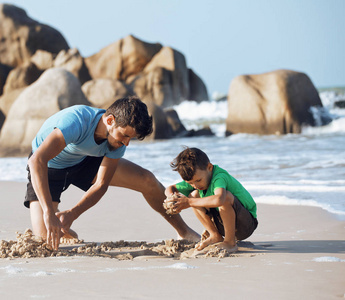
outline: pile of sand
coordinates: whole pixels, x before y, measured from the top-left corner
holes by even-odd
[[[124,260],[132,259],[136,257],[164,257],[177,259],[181,259],[201,257],[213,257],[222,258],[232,256],[238,256],[238,252],[234,254],[218,248],[210,246],[201,251],[195,249],[195,243],[182,240],[167,240],[157,243],[149,243],[142,241],[129,242],[125,241],[97,243],[93,242],[89,243],[84,243],[84,241],[76,239],[72,239],[65,244],[61,244],[59,249],[55,251],[40,237],[35,236],[30,229],[27,229],[24,234],[17,233],[17,241],[10,241],[0,240],[0,258],[26,258],[43,257],[66,256],[74,256],[78,255],[87,256],[97,256],[113,258]],[[240,253],[249,249],[240,249]],[[76,245],[72,246],[73,241]]]

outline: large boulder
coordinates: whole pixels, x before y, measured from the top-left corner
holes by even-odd
[[[167,108],[163,110],[166,115],[167,121],[170,125],[174,136],[179,137],[187,136],[188,134],[188,132],[183,124],[180,119],[176,111],[172,108]]]
[[[125,81],[129,77],[140,73],[152,58],[162,47],[161,45],[157,43],[153,44],[144,42],[130,35],[104,48],[97,53],[85,59],[85,62],[93,79],[100,78],[107,78]]]
[[[274,134],[300,133],[302,125],[316,125],[311,111],[311,107],[316,106],[323,107],[318,93],[312,82],[306,74],[289,70],[278,70],[272,72],[255,75],[244,75],[236,77],[231,83],[228,94],[228,116],[226,122],[226,131],[227,135],[235,133]]]
[[[25,87],[21,88],[12,90],[5,94],[0,97],[0,108],[5,116],[7,116],[9,112],[12,105],[19,96],[25,89]]]
[[[153,122],[153,133],[145,139],[148,139],[146,140],[161,139],[168,139],[173,137],[174,135],[173,130],[171,126],[168,121],[167,116],[161,107],[160,107],[152,102],[146,103],[147,105],[148,111],[151,116],[152,116]]]
[[[144,70],[144,74],[148,74],[152,72],[156,72],[157,68],[162,68],[165,70],[169,71],[169,76],[162,77],[165,79],[168,79],[168,82],[165,81],[161,84],[166,85],[170,85],[172,93],[166,103],[172,102],[177,105],[183,101],[188,99],[190,95],[189,84],[189,74],[184,55],[176,50],[169,47],[163,47],[153,58],[146,66]],[[166,107],[168,105],[161,104]]]
[[[39,78],[42,73],[42,70],[39,70],[35,64],[31,62],[28,62],[16,68],[11,70],[7,78],[6,83],[4,87],[3,92],[5,94],[9,93],[10,91],[26,87],[33,83],[34,82]]]
[[[118,80],[110,79],[94,79],[83,84],[82,90],[87,98],[91,104],[95,107],[106,109],[118,99],[128,96],[133,94],[129,86]]]
[[[147,103],[151,102],[155,104],[164,108],[173,106],[175,104],[174,97],[174,93],[172,83],[172,72],[161,67],[158,67],[148,73],[143,73],[137,76],[133,80],[130,85],[132,88],[135,94],[139,96],[143,101]]]
[[[58,31],[51,27],[40,23],[28,17],[24,10],[13,5],[7,4],[0,4],[0,48],[1,50],[0,63],[7,65],[14,68],[17,67],[30,60],[31,56],[39,49],[47,51],[56,54],[63,49],[67,50],[69,47],[65,39]]]
[[[29,151],[31,147],[31,142],[45,120],[52,115],[62,109],[77,104],[90,104],[87,100],[82,92],[79,80],[73,74],[63,69],[57,68],[53,68],[44,72],[40,78],[34,83],[23,91],[11,107],[1,131],[0,140],[2,155],[25,153]]]
[[[200,77],[191,69],[189,69],[188,72],[190,92],[188,99],[188,100],[192,100],[197,102],[199,103],[202,101],[208,100],[209,98],[206,86]]]
[[[0,110],[0,131],[2,127],[6,117],[5,116],[1,109]]]
[[[11,70],[11,68],[7,66],[0,63],[0,96],[2,95],[3,91],[3,89],[5,85],[8,75]]]
[[[61,50],[54,60],[54,67],[58,67],[63,68],[70,72],[74,75],[80,80],[81,84],[83,84],[88,81],[91,80],[91,77],[84,61],[84,59],[76,48],[72,48],[74,49],[65,50]]]
[[[39,69],[44,71],[54,66],[54,60],[56,56],[55,54],[42,50],[37,50],[33,56],[31,57],[30,61],[34,63]]]

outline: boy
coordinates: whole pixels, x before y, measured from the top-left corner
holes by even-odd
[[[234,178],[229,173],[218,166],[210,163],[208,156],[198,148],[188,148],[188,147],[176,157],[171,164],[172,169],[178,172],[184,181],[170,186],[166,188],[165,193],[168,198],[165,202],[173,202],[173,212],[178,213],[187,208],[192,207],[196,215],[207,231],[205,236],[206,240],[201,240],[196,246],[196,250],[201,250],[210,245],[214,244],[221,249],[225,249],[230,252],[237,252],[236,240],[243,240],[249,237],[254,231],[258,224],[256,212],[256,204],[247,190]]]

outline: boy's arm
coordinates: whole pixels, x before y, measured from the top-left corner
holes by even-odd
[[[106,157],[104,157],[98,171],[96,180],[94,184],[87,190],[81,199],[72,209],[57,213],[57,215],[62,223],[64,228],[64,232],[67,233],[72,224],[80,215],[93,206],[101,199],[106,192],[114,175],[118,165],[119,159],[113,159]]]
[[[223,188],[218,188],[214,191],[215,195],[210,196],[202,198],[198,198],[188,197],[182,196],[175,200],[174,210],[178,213],[179,213],[184,209],[191,207],[203,207],[208,208],[219,207],[223,205],[227,198],[228,197],[233,200],[233,196],[230,192]]]
[[[166,197],[168,197],[175,193],[176,193],[180,192],[177,189],[175,183],[174,185],[169,186],[165,189],[165,193]]]

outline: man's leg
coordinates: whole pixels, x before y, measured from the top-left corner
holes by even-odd
[[[151,172],[125,159],[120,159],[117,169],[111,181],[110,185],[131,189],[142,193],[148,204],[173,226],[181,238],[193,241],[200,241],[200,236],[187,225],[179,214],[175,215],[167,215],[163,206],[163,202],[166,198],[164,193],[165,189],[164,187]]]

